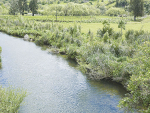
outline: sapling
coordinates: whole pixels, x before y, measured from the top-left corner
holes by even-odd
[[[118,28],[121,28],[121,37],[122,35],[122,29],[126,30],[125,29],[125,22],[122,20],[121,20],[118,25]]]

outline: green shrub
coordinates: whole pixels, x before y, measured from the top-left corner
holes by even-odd
[[[97,36],[99,37],[103,37],[103,36],[107,31],[110,37],[112,35],[114,31],[113,32],[113,28],[111,28],[109,23],[105,20],[103,23],[103,25],[104,25],[102,29],[98,29],[97,32]]]
[[[120,8],[112,8],[114,7],[110,8],[106,11],[106,15],[111,16],[117,16],[121,15],[126,14],[125,10]]]
[[[130,39],[130,35],[134,36],[132,35],[134,35],[134,30],[128,30],[125,34],[126,39],[129,40]]]
[[[19,109],[20,105],[25,97],[26,97],[26,91],[24,91],[21,89],[15,89],[11,87],[7,88],[4,88],[0,87],[0,112],[3,113],[17,113]]]
[[[122,36],[121,32],[114,32],[112,37],[113,39],[117,39]]]

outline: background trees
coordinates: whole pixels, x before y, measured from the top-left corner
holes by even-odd
[[[14,15],[17,13],[18,13],[19,9],[18,11],[18,0],[12,0],[10,3],[9,14]]]
[[[38,7],[37,0],[31,0],[28,7],[27,2],[27,0],[12,0],[10,3],[9,14],[15,15],[19,13],[22,15],[24,15],[24,14],[25,11],[29,11],[29,7],[31,11],[33,16],[34,16],[35,12],[36,14],[37,12]]]
[[[135,22],[136,18],[136,17],[141,16],[145,15],[144,14],[144,9],[143,0],[130,0],[130,10],[133,11],[134,19]]]
[[[33,17],[35,13],[37,13],[38,6],[37,1],[37,0],[31,0],[29,4],[29,7],[32,13],[32,15]]]
[[[19,0],[18,2],[18,6],[20,14],[24,15],[24,11],[26,10],[27,12],[28,9],[27,0]]]

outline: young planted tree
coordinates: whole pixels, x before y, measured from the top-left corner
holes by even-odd
[[[121,28],[121,37],[122,35],[122,29],[126,30],[125,29],[125,22],[122,20],[121,20],[118,25],[118,28]]]
[[[37,1],[37,0],[31,0],[29,4],[29,7],[32,13],[32,15],[33,17],[35,13],[37,13],[38,6]]]
[[[135,22],[136,18],[136,17],[141,16],[145,15],[144,14],[144,11],[143,0],[130,0],[130,10],[133,11],[134,19]]]

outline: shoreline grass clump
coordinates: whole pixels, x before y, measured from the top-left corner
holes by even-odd
[[[26,96],[26,91],[25,91],[21,89],[15,89],[11,87],[6,88],[2,88],[0,85],[0,112],[3,113],[18,113],[19,107],[20,109],[21,104]]]

